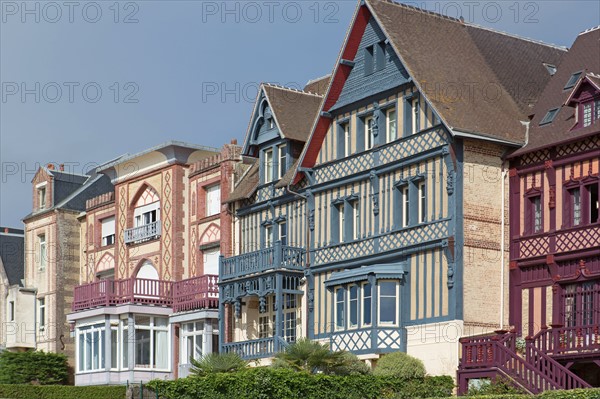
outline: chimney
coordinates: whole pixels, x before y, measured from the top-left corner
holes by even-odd
[[[50,163],[48,164],[47,165],[47,169],[52,170],[54,170],[54,164]]]
[[[59,166],[59,170],[62,172],[64,172],[64,164],[60,164]]]
[[[236,145],[238,144],[237,139],[232,139],[231,142],[232,145]]]

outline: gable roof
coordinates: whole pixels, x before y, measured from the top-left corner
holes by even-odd
[[[328,112],[338,98],[351,69],[348,65],[342,64],[341,60],[354,61],[361,38],[369,19],[373,17],[384,33],[417,87],[453,134],[479,137],[517,146],[525,142],[525,130],[520,121],[526,120],[527,110],[537,99],[541,90],[533,87],[522,96],[517,88],[528,87],[532,79],[535,84],[543,87],[551,77],[542,63],[557,64],[565,53],[565,49],[502,33],[413,7],[384,0],[367,0],[359,4],[333,72],[331,81],[324,100],[322,111]],[[314,123],[310,140],[302,156],[301,166],[309,167],[313,166],[331,120],[321,115]],[[460,95],[453,94],[458,87],[462,90]]]
[[[571,141],[586,137],[600,132],[600,125],[599,120],[587,127],[570,130],[575,124],[575,108],[565,105],[568,99],[579,87],[584,81],[589,80],[593,83],[600,84],[600,33],[600,29],[596,28],[582,33],[578,36],[569,51],[557,67],[557,71],[545,88],[538,102],[532,112],[528,141],[526,145],[513,153],[510,157],[514,157],[524,153],[555,145],[559,143]],[[558,112],[551,123],[540,126],[540,122],[548,111],[559,107]],[[566,90],[564,88],[572,74],[584,71],[573,88]]]
[[[304,142],[309,138],[311,126],[317,113],[322,100],[322,96],[313,93],[309,93],[266,83],[268,84],[263,84],[264,92],[270,105],[277,124],[283,136],[288,139]]]
[[[24,230],[0,228],[0,257],[10,286],[17,285],[22,285],[21,281],[24,277]]]

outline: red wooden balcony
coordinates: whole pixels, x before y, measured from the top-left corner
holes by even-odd
[[[218,295],[219,291],[218,286],[218,276],[214,275],[202,275],[204,276],[194,277],[189,279],[176,282],[173,285],[173,311],[178,312],[206,308],[217,309],[219,304]]]
[[[105,307],[131,303],[149,305],[173,307],[175,312],[211,307],[209,308],[218,308],[218,290],[217,283],[218,277],[213,275],[206,275],[177,282],[136,278],[118,280],[110,279],[93,282],[75,287],[72,310],[77,311],[99,307]]]

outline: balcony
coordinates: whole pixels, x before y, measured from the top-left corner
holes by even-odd
[[[161,224],[160,220],[145,225],[125,230],[124,240],[126,244],[137,243],[157,238],[161,236]]]
[[[173,312],[188,311],[203,308],[217,309],[219,304],[218,297],[218,276],[214,275],[204,275],[173,283]]]
[[[175,312],[192,310],[204,308],[218,308],[218,289],[217,285],[218,277],[210,274],[177,282],[136,278],[117,280],[111,279],[98,281],[78,286],[74,290],[74,300],[72,306],[73,312],[92,308],[114,306],[124,304],[139,304],[172,307]]]
[[[283,269],[297,271],[303,271],[305,249],[283,245],[278,241],[271,247],[228,258],[221,258],[220,263],[220,273],[221,281],[225,281],[240,278],[245,276]]]

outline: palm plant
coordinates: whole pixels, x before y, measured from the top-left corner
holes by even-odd
[[[368,367],[356,364],[361,362],[356,357],[349,353],[344,351],[331,351],[328,345],[312,341],[306,338],[303,338],[290,345],[283,351],[279,353],[275,356],[274,367],[290,368],[299,371],[303,371],[314,374],[318,373],[331,374],[364,374],[369,372]]]
[[[190,372],[194,375],[200,376],[215,373],[230,373],[239,371],[247,367],[247,362],[241,358],[237,353],[211,353],[203,356],[198,360],[191,358],[190,360],[192,365]]]

